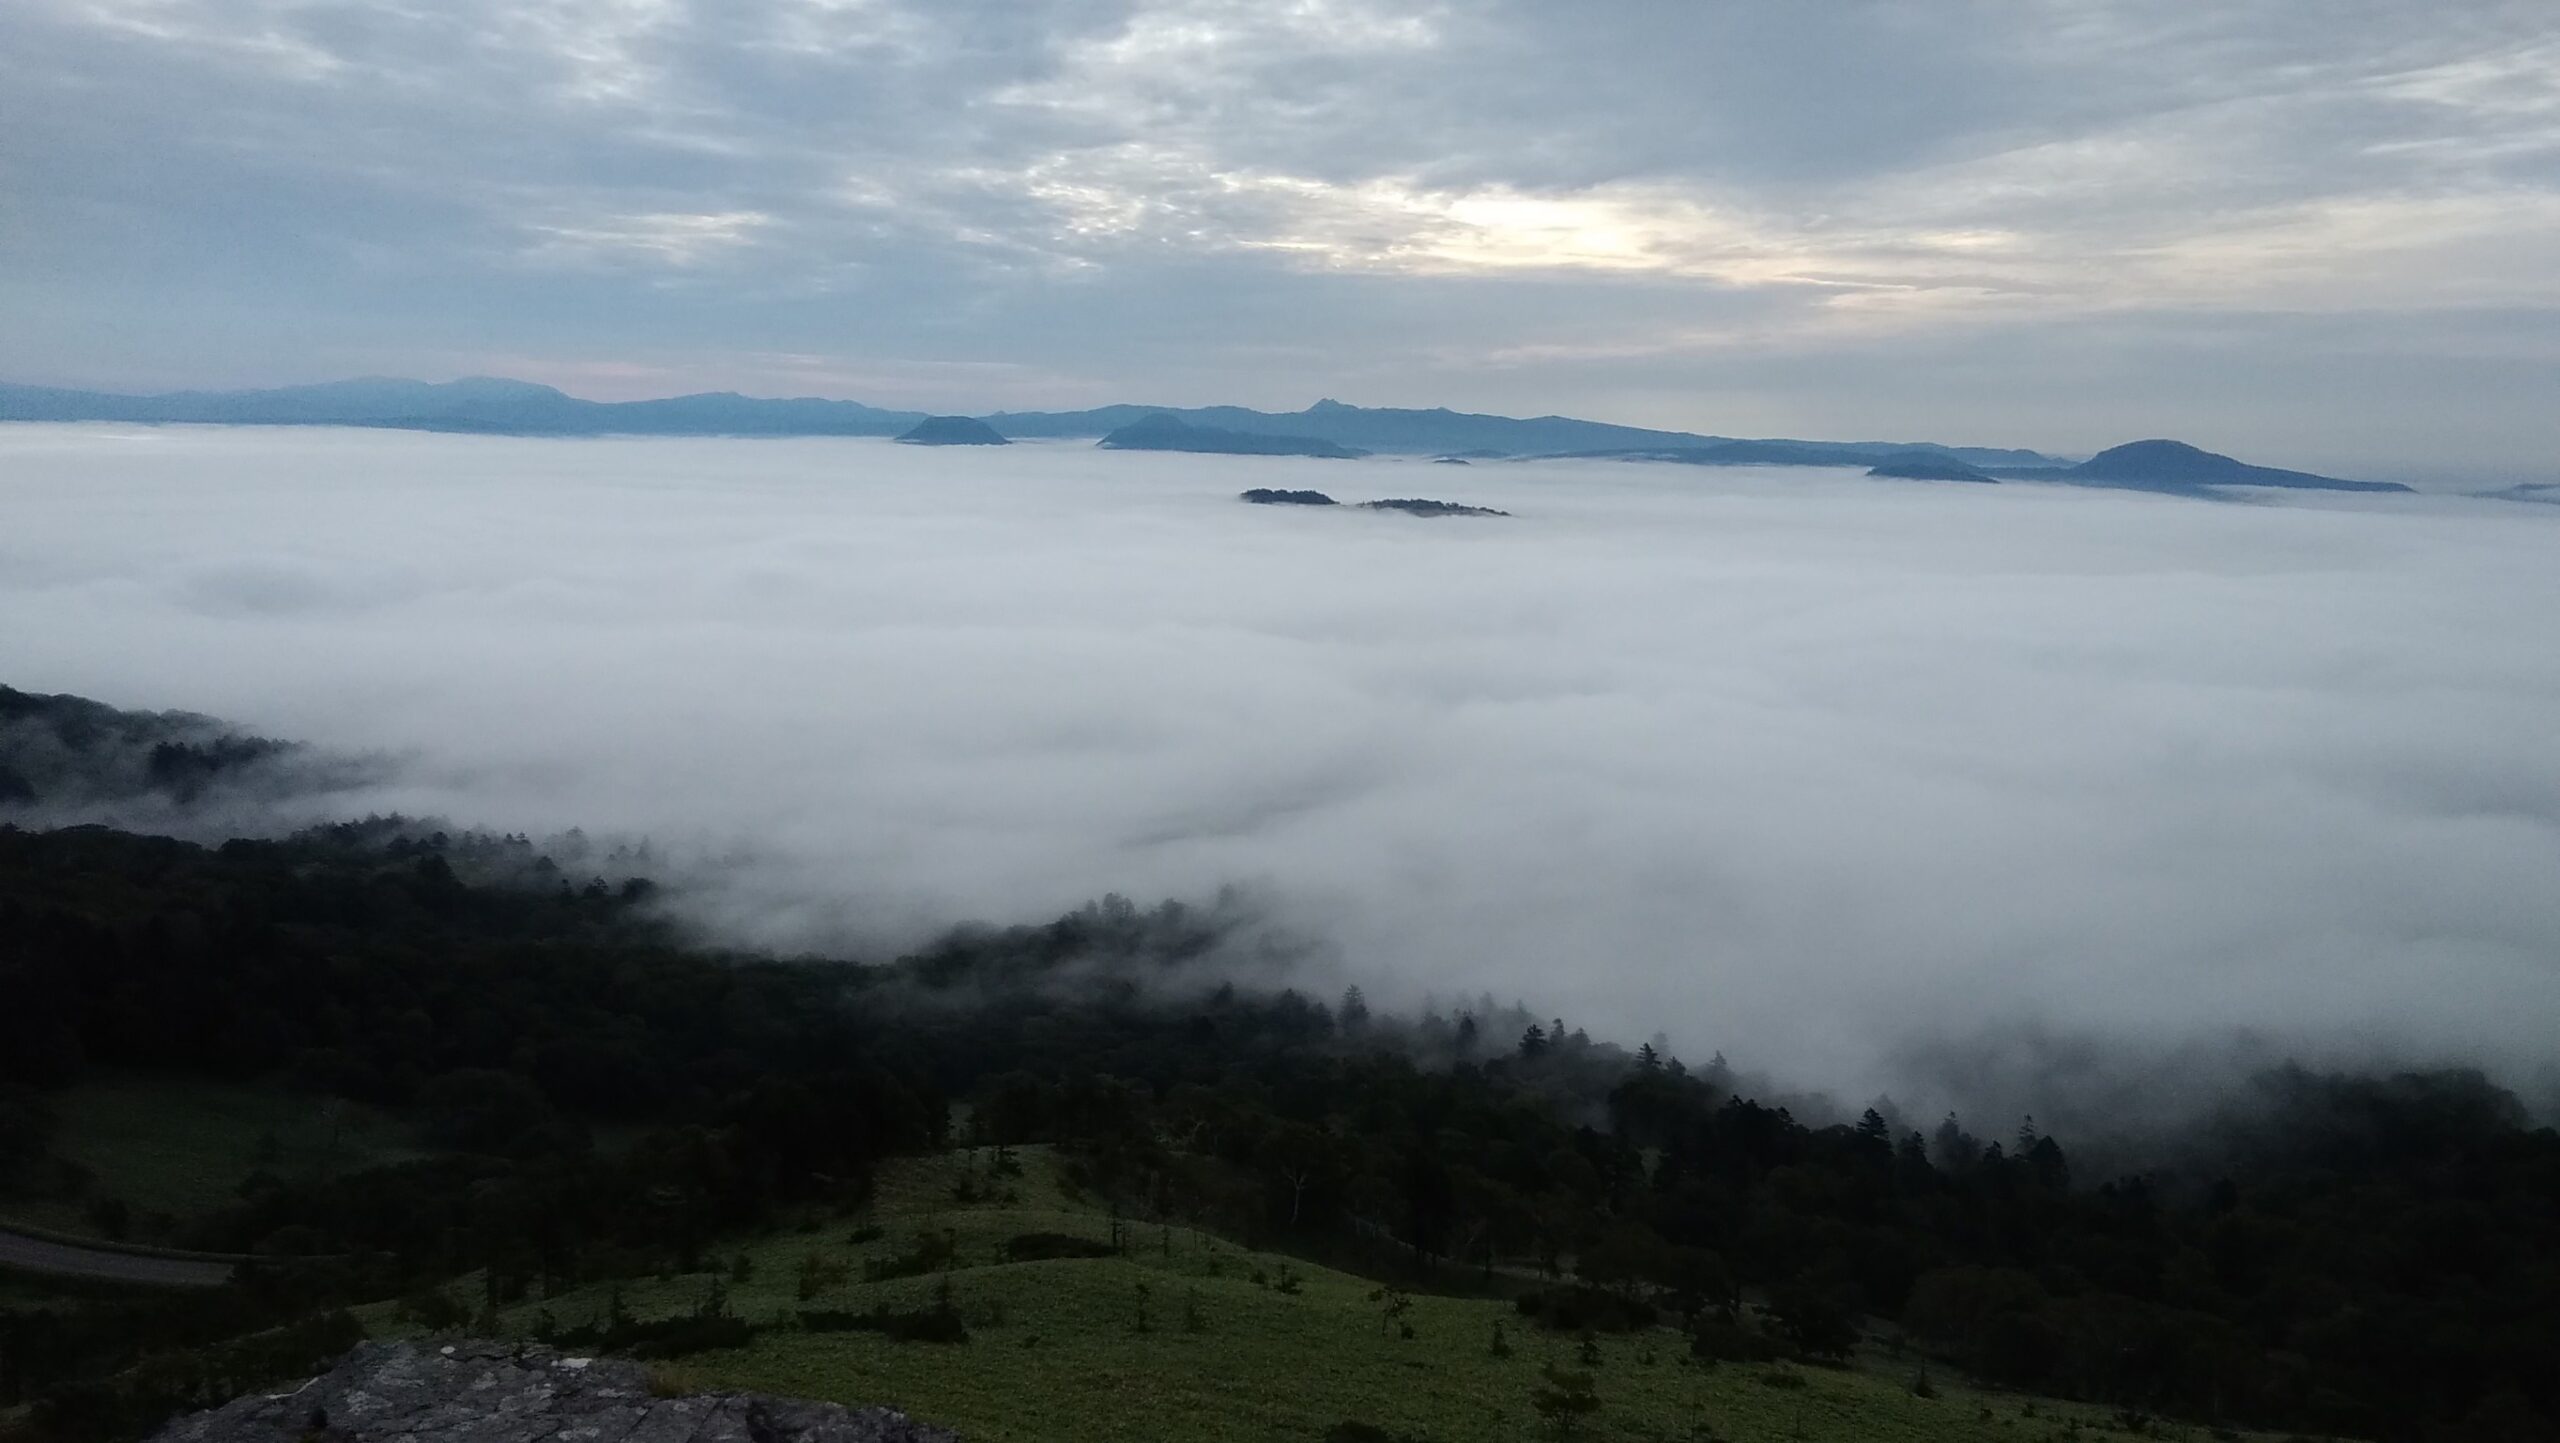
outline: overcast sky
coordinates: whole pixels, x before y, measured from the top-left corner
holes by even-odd
[[[2364,474],[2553,477],[2560,421],[2560,7],[2547,0],[1988,0],[1474,1],[1076,0],[6,0],[0,40],[0,378],[115,387],[272,383],[364,373],[521,375],[601,397],[726,388],[966,410],[1138,400],[1298,407],[1326,393],[1359,402],[1570,414],[1732,433],[1917,438],[2080,449],[2168,433],[2266,461]]]

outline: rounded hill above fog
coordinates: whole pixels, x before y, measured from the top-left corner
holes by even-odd
[[[2064,474],[2064,479],[2100,484],[2164,490],[2209,486],[2248,486],[2367,492],[2405,492],[2411,488],[2395,483],[2355,481],[2290,470],[2256,466],[2176,440],[2154,439],[2124,444],[2102,452]]]
[[[1011,442],[981,419],[964,416],[937,416],[927,418],[894,439],[905,444],[941,446],[966,445],[1007,445]]]

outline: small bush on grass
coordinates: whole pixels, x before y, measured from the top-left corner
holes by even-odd
[[[1607,1291],[1581,1286],[1565,1286],[1524,1293],[1514,1301],[1517,1312],[1550,1331],[1576,1333],[1587,1331],[1616,1333],[1637,1331],[1654,1326],[1660,1313],[1649,1303]]]
[[[679,1358],[704,1352],[745,1347],[761,1329],[743,1319],[726,1316],[687,1315],[651,1321],[626,1320],[609,1328],[591,1326],[561,1331],[554,1341],[565,1348],[593,1348],[646,1361]]]
[[[1106,1242],[1053,1232],[1035,1232],[1018,1235],[1005,1244],[1005,1255],[1009,1261],[1020,1262],[1067,1258],[1097,1258],[1115,1256],[1115,1251]]]
[[[877,1306],[867,1312],[824,1310],[802,1310],[798,1316],[803,1330],[814,1333],[865,1332],[879,1333],[895,1341],[946,1344],[966,1343],[970,1336],[966,1325],[957,1311],[939,1308],[911,1311],[894,1311]]]
[[[1690,1352],[1693,1359],[1702,1362],[1768,1362],[1783,1356],[1785,1349],[1775,1340],[1718,1317],[1702,1316],[1694,1322],[1690,1331]]]
[[[948,1234],[919,1234],[910,1250],[887,1259],[866,1260],[864,1264],[865,1281],[873,1282],[925,1275],[946,1268],[953,1260],[957,1251],[956,1240]]]
[[[849,1280],[850,1270],[845,1263],[826,1254],[813,1251],[803,1256],[798,1265],[796,1296],[801,1301],[809,1301],[821,1293],[841,1286]]]

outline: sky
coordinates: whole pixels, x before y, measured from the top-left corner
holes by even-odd
[[[2407,481],[2560,480],[2560,10],[2546,0],[2217,0],[1638,0],[1391,3],[1375,0],[9,0],[0,31],[0,379],[118,389],[272,384],[365,374],[521,376],[607,399],[723,388],[942,410],[1229,402],[1292,410],[1318,398],[1607,419],[1724,434],[1919,439],[2078,451],[2165,433],[2266,463]]]
[[[2231,504],[2056,486],[1883,483],[1851,470],[1659,467],[1584,460],[1470,466],[1109,452],[1073,442],[926,450],[878,440],[533,440],[305,429],[0,426],[0,680],[138,708],[192,708],[338,752],[395,758],[388,781],[312,803],[326,817],[386,808],[506,830],[649,839],[681,915],[734,945],[881,957],[963,921],[1040,922],[1103,894],[1204,903],[1235,886],[1311,953],[1319,994],[1352,979],[1397,1005],[1495,995],[1629,1044],[1651,1036],[1855,1102],[1887,1090],[1925,1123],[1949,1099],[1988,1119],[2069,1117],[2053,1082],[2098,1057],[2136,1066],[2138,1107],[2223,1079],[2215,1061],[2482,1063],[2528,1094],[2560,1102],[2560,752],[2550,741],[2560,702],[2560,508],[2456,496],[2288,496]],[[1482,520],[1238,504],[1244,486],[1317,487],[1345,500],[1430,494],[1514,511]]]

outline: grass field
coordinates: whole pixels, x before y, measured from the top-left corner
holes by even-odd
[[[1375,1283],[1177,1227],[1135,1224],[1121,1256],[1008,1263],[1003,1244],[1018,1234],[1049,1231],[1102,1241],[1110,1222],[1093,1203],[1070,1196],[1045,1152],[1025,1148],[1011,1197],[961,1206],[952,1189],[975,1172],[959,1157],[907,1160],[886,1176],[870,1216],[736,1244],[751,1266],[742,1283],[709,1273],[622,1284],[624,1308],[642,1319],[690,1312],[719,1280],[735,1313],[757,1323],[794,1320],[799,1309],[926,1309],[945,1287],[972,1334],[964,1344],[900,1343],[874,1333],[772,1329],[741,1350],[705,1353],[663,1366],[681,1386],[738,1388],[900,1407],[982,1443],[1119,1443],[1123,1440],[1317,1440],[1346,1420],[1437,1443],[1553,1436],[1530,1407],[1544,1364],[1580,1369],[1578,1340],[1537,1331],[1503,1302],[1417,1295],[1398,1324],[1385,1319]],[[1853,1369],[1688,1364],[1681,1335],[1667,1329],[1597,1340],[1599,1412],[1574,1433],[1586,1439],[1943,1443],[2126,1436],[2107,1410],[1979,1391],[1940,1373],[1935,1399],[1911,1393],[1912,1364],[1879,1358]],[[545,1312],[561,1328],[602,1317],[611,1289],[594,1287],[506,1311],[508,1330],[532,1333]],[[947,1272],[865,1284],[862,1263],[904,1253],[922,1236],[942,1237],[957,1248]],[[805,1301],[798,1296],[803,1258],[843,1262],[851,1277]],[[2205,1438],[2205,1432],[2167,1425],[2147,1436]],[[1293,1294],[1273,1286],[1285,1266],[1301,1281]],[[1499,1323],[1511,1352],[1496,1357],[1491,1343]],[[849,1242],[866,1224],[884,1230],[876,1240]]]
[[[149,1075],[106,1073],[49,1097],[58,1119],[56,1151],[88,1171],[92,1180],[84,1198],[50,1197],[0,1200],[0,1221],[15,1221],[66,1233],[96,1235],[88,1201],[103,1198],[120,1199],[131,1212],[133,1237],[148,1238],[152,1214],[181,1219],[236,1200],[242,1183],[261,1169],[289,1179],[380,1165],[420,1153],[405,1125],[356,1104],[278,1089],[227,1085]]]

